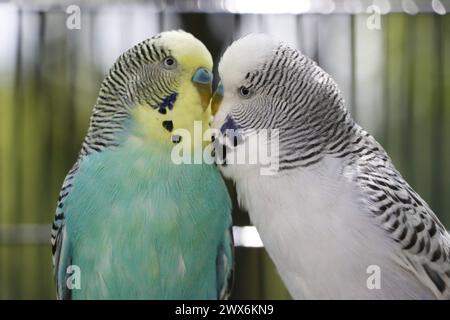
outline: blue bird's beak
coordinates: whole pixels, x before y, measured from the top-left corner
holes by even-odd
[[[213,74],[207,69],[202,67],[197,69],[192,78],[192,81],[196,87],[199,93],[201,100],[201,105],[205,111],[209,105],[212,93],[212,88]]]
[[[211,109],[212,115],[215,115],[217,112],[219,108],[224,95],[224,88],[222,82],[219,82],[218,86],[213,96],[211,104]]]

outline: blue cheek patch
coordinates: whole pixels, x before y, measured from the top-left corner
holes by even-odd
[[[234,121],[232,117],[228,116],[227,116],[224,123],[220,129],[222,135],[226,136],[232,143],[233,146],[235,147],[242,143],[244,141],[243,138],[243,134],[241,126]]]
[[[220,130],[222,134],[225,134],[227,130],[231,130],[236,131],[241,128],[240,127],[240,126],[236,124],[236,122],[229,116],[227,116],[224,123],[221,127]]]
[[[177,97],[177,93],[175,92],[165,97],[162,102],[159,106],[158,109],[159,113],[164,114],[168,113],[167,112],[166,108],[169,108],[167,109],[172,110]]]

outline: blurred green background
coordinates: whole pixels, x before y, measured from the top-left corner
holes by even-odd
[[[62,181],[76,159],[102,79],[108,68],[120,53],[140,41],[160,31],[181,28],[192,33],[204,42],[216,59],[234,39],[251,32],[266,32],[274,34],[295,46],[314,59],[337,80],[356,120],[377,138],[387,150],[397,167],[409,182],[431,206],[444,224],[450,229],[450,42],[450,15],[422,10],[422,6],[395,11],[395,1],[378,1],[383,4],[393,3],[380,20],[380,28],[371,29],[367,23],[371,15],[351,6],[339,11],[341,1],[336,0],[334,10],[328,12],[315,9],[299,14],[278,14],[280,1],[263,1],[265,7],[257,6],[253,15],[247,9],[223,6],[224,1],[141,1],[128,5],[110,1],[81,3],[81,29],[70,30],[65,26],[68,15],[65,11],[70,3],[56,4],[51,1],[0,3],[0,299],[54,299],[49,231]],[[261,299],[290,298],[263,248],[236,248],[236,279],[232,298]],[[250,225],[247,214],[235,208],[234,215],[235,225]],[[450,10],[449,2],[441,1],[444,9]],[[229,184],[231,193],[237,206],[233,188]],[[202,8],[201,3],[210,4]]]

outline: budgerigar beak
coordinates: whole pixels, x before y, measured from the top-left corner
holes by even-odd
[[[205,68],[202,67],[197,69],[192,78],[192,81],[196,87],[200,95],[201,99],[201,103],[204,110],[208,107],[211,98],[212,92],[212,86],[213,76],[211,72]]]
[[[224,88],[222,82],[219,82],[218,86],[213,96],[211,103],[211,109],[212,115],[215,115],[217,112],[219,108],[224,95]]]

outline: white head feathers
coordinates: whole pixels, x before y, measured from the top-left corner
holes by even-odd
[[[276,39],[264,34],[250,34],[232,43],[221,58],[218,69],[226,90],[227,84],[232,86],[241,82],[249,71],[260,69],[261,65],[272,55],[274,51],[281,42]]]

